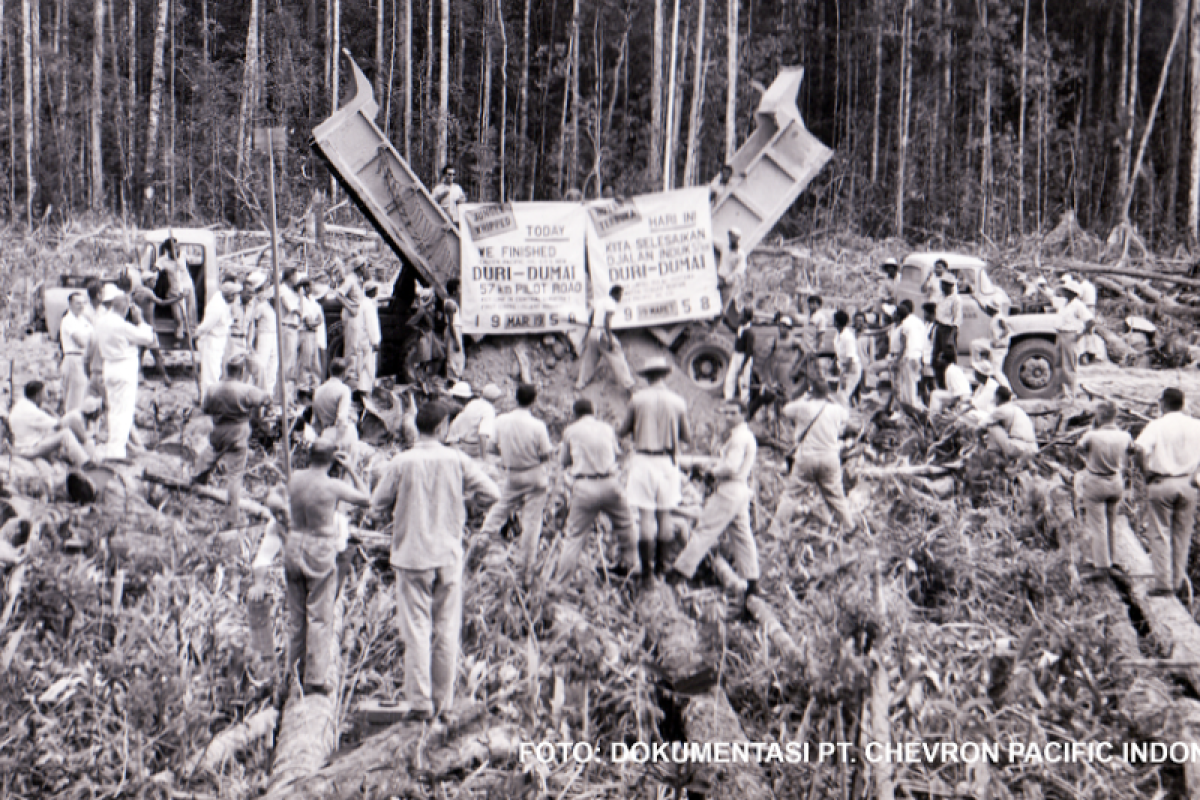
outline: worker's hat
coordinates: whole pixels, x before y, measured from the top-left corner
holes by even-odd
[[[246,279],[245,285],[248,290],[257,292],[266,284],[267,280],[266,273],[260,270],[257,270],[249,274]]]
[[[473,397],[473,390],[469,383],[462,381],[458,381],[449,391],[449,395],[459,399],[469,399]]]
[[[742,235],[741,229],[735,226],[731,226],[727,231],[727,236],[736,238],[740,239]]]
[[[899,269],[899,265],[896,259],[892,257],[889,257],[884,260],[881,265],[881,269],[886,269],[889,267]]]
[[[1125,319],[1125,323],[1130,330],[1147,333],[1154,333],[1158,330],[1153,323],[1143,317],[1133,316],[1129,316]]]
[[[790,316],[784,315],[779,318],[778,324],[789,328],[794,325],[793,321]]]
[[[503,396],[501,390],[495,383],[488,383],[483,389],[481,395],[484,399],[490,402],[494,402],[498,400]]]
[[[337,443],[331,439],[322,437],[312,444],[310,451],[313,454],[318,454],[331,456],[338,451]]]
[[[670,362],[667,358],[660,356],[652,356],[636,371],[640,374],[656,373],[660,372],[667,373],[672,370],[672,366]]]
[[[234,280],[228,280],[221,283],[220,290],[223,294],[237,294],[241,292],[242,286]]]
[[[109,283],[104,285],[103,292],[101,296],[101,303],[109,303],[123,296],[123,292],[114,284]]]
[[[312,288],[312,281],[310,277],[306,274],[302,274],[296,279],[295,284],[295,288],[306,285]]]
[[[1078,295],[1082,294],[1082,287],[1071,275],[1066,275],[1062,280],[1061,285],[1061,289],[1072,292],[1073,294]]]
[[[972,368],[979,374],[988,377],[993,377],[995,374],[995,370],[993,364],[988,361],[978,360],[972,361]]]

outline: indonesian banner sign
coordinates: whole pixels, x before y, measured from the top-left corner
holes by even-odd
[[[464,334],[510,334],[564,331],[587,322],[585,255],[585,213],[578,203],[530,202],[498,204],[467,204],[461,207],[460,223],[462,278],[462,313]]]
[[[701,187],[636,197],[620,204],[603,200],[587,206],[588,228],[587,245],[594,297],[606,296],[613,285],[622,285],[624,292],[613,326],[617,328],[646,327],[718,316],[721,304],[713,248],[708,188]]]

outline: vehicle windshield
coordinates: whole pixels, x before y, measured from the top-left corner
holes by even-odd
[[[979,293],[985,295],[995,293],[996,289],[985,271],[980,270],[978,274],[979,286]]]

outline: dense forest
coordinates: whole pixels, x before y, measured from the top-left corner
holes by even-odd
[[[256,227],[265,208],[266,156],[253,148],[255,128],[284,126],[289,144],[278,166],[282,214],[293,218],[335,188],[306,145],[309,133],[348,89],[347,48],[374,83],[382,128],[428,183],[444,163],[454,163],[470,199],[548,199],[570,191],[632,193],[705,182],[753,128],[758,98],[783,64],[807,69],[798,104],[808,127],[837,153],[780,227],[785,236],[834,229],[914,240],[1002,240],[1051,228],[1070,210],[1085,228],[1103,235],[1125,224],[1159,245],[1196,240],[1200,201],[1200,11],[1184,0],[733,0],[24,0],[0,0],[0,214],[37,223],[89,209],[119,213],[142,224],[219,222]]]

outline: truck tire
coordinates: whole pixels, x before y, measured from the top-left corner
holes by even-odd
[[[1004,370],[1016,396],[1022,399],[1047,399],[1058,395],[1062,378],[1057,347],[1055,343],[1041,338],[1029,338],[1013,346],[1005,362]]]
[[[710,333],[686,344],[678,357],[677,362],[681,371],[697,387],[714,395],[722,395],[726,372],[731,361],[733,350],[733,342],[731,338],[723,336],[718,333]]]

